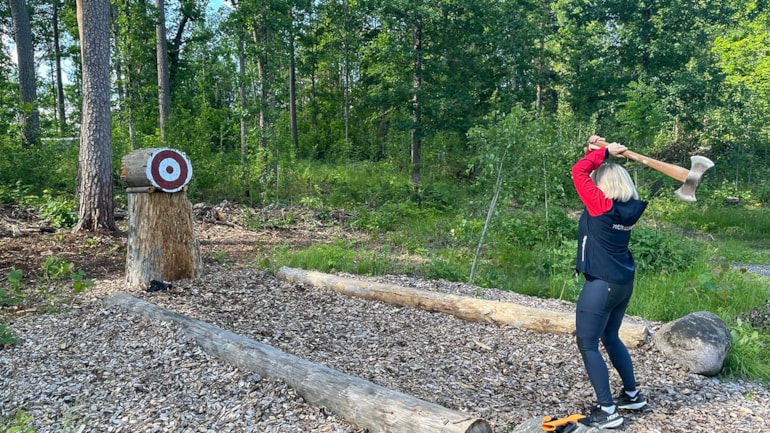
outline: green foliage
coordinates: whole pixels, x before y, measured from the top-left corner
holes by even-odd
[[[6,187],[0,184],[0,204],[9,204],[22,203],[24,199],[29,193],[29,187],[25,185],[20,181],[16,181],[12,186]]]
[[[423,211],[419,209],[416,203],[407,201],[399,203],[389,202],[382,205],[378,210],[374,211],[363,210],[358,218],[351,223],[352,228],[360,229],[372,232],[384,232],[392,230],[407,220],[418,218]]]
[[[77,294],[77,293],[81,293],[94,286],[94,282],[92,280],[85,278],[85,270],[79,269],[78,271],[70,273],[70,279],[72,284],[73,292]]]
[[[31,301],[31,297],[35,297],[35,301],[44,304],[52,311],[57,311],[62,304],[71,304],[74,300],[76,295],[85,291],[94,286],[93,280],[86,278],[85,271],[74,269],[74,264],[59,256],[50,256],[41,264],[40,280],[36,282],[34,293],[30,293],[24,282],[22,271],[12,267],[8,277],[9,285],[9,290],[5,292],[0,291],[0,304],[15,305]]]
[[[511,113],[503,115],[497,113],[491,117],[488,126],[476,127],[469,132],[470,143],[477,148],[476,156],[472,158],[468,168],[468,173],[476,173],[479,188],[487,192],[495,182],[498,164],[502,164],[505,176],[503,180],[502,194],[522,206],[536,206],[545,208],[554,204],[564,203],[568,192],[572,191],[571,181],[565,174],[570,172],[570,168],[584,147],[586,137],[579,136],[581,130],[589,131],[587,125],[579,124],[568,117],[551,118],[547,117],[538,117],[520,108],[515,108]]]
[[[709,205],[707,206],[675,209],[667,216],[668,220],[675,221],[682,227],[691,230],[706,232],[714,235],[749,241],[765,241],[770,239],[770,208],[753,206]]]
[[[699,260],[689,268],[679,272],[662,274],[658,273],[638,272],[635,287],[634,298],[629,306],[629,314],[640,316],[655,321],[670,321],[697,311],[713,311],[724,318],[735,317],[759,305],[763,305],[766,298],[766,283],[750,274],[741,272],[726,265],[714,264]]]
[[[78,151],[77,141],[72,140],[43,140],[39,146],[29,149],[22,149],[19,143],[0,139],[0,203],[21,203],[25,195],[42,196],[44,191],[48,190],[53,194],[60,195],[76,190]]]
[[[24,273],[13,266],[10,269],[8,276],[8,290],[0,289],[0,307],[16,305],[19,303],[19,297],[23,296],[22,290],[23,286],[22,278]]]
[[[695,239],[685,238],[669,229],[665,230],[643,227],[634,229],[629,247],[631,249],[640,272],[659,273],[669,273],[678,272],[690,268],[692,264],[702,260],[701,256],[704,249],[703,243]]]
[[[390,255],[390,250],[386,247],[376,250],[363,250],[348,242],[341,240],[336,240],[332,245],[313,245],[301,251],[290,251],[285,248],[280,248],[275,251],[275,260],[282,265],[331,273],[338,272],[347,272],[364,275],[381,275],[389,272],[394,268]]]
[[[36,431],[32,426],[32,416],[31,416],[22,410],[18,410],[14,417],[4,418],[0,418],[0,431],[7,433],[35,433]]]
[[[18,344],[18,339],[14,338],[11,329],[4,324],[0,322],[0,349],[4,348],[5,346]],[[2,426],[1,422],[0,426]]]
[[[729,376],[734,376],[742,378],[751,378],[766,382],[770,382],[770,350],[770,334],[765,333],[761,333],[737,318],[735,322],[730,328],[732,339],[732,347],[725,362],[725,370]]]
[[[642,143],[651,141],[659,132],[660,125],[665,122],[666,116],[662,109],[656,90],[661,87],[642,82],[632,81],[624,92],[625,100],[619,104],[620,108],[617,115],[619,124],[623,127],[624,135],[628,136],[633,142]]]
[[[46,281],[53,281],[61,278],[72,272],[73,272],[74,264],[65,260],[65,259],[55,256],[49,256],[42,265],[42,278]]]
[[[33,196],[27,196],[23,199],[25,204],[35,206],[38,211],[38,215],[40,219],[47,222],[50,226],[60,228],[70,228],[74,226],[77,221],[76,212],[76,204],[72,198],[56,197],[52,196],[51,191],[45,189],[41,197]]]
[[[570,219],[562,209],[553,209],[548,212],[541,209],[529,210],[525,209],[514,210],[501,219],[498,240],[525,248],[531,248],[537,245],[559,244],[562,242],[575,239],[577,235],[577,228],[576,221]]]

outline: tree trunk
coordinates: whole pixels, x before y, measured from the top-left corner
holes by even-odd
[[[156,49],[158,90],[159,98],[159,113],[158,124],[160,132],[161,141],[165,143],[165,132],[166,124],[170,114],[170,88],[167,41],[165,23],[165,13],[164,0],[155,0],[155,4],[158,16],[156,26]]]
[[[420,95],[422,83],[422,28],[418,17],[415,17],[415,22],[413,25],[413,54],[414,58],[413,73],[413,126],[411,148],[411,183],[413,187],[418,186],[420,181],[421,164],[422,140],[421,106]]]
[[[350,31],[349,20],[349,4],[348,0],[343,0],[344,5],[344,38],[343,42],[344,46],[344,107],[343,111],[345,128],[344,132],[345,136],[345,145],[347,150],[350,144],[349,141],[350,105],[350,83],[351,79],[350,68],[350,58],[349,35]]]
[[[450,314],[468,321],[489,322],[499,325],[511,325],[543,333],[573,333],[575,329],[574,313],[544,310],[508,303],[473,298],[378,283],[360,281],[317,272],[285,267],[281,267],[275,276],[291,281],[304,283],[317,287],[331,289],[347,295],[404,306],[419,308],[429,311]],[[620,337],[626,345],[633,347],[644,343],[649,334],[648,327],[625,321],[620,330]]]
[[[17,51],[20,98],[22,105],[22,146],[26,148],[37,145],[39,140],[39,112],[37,104],[35,60],[32,36],[29,16],[25,0],[10,0],[10,6],[15,36],[15,42]]]
[[[198,242],[195,238],[192,217],[192,207],[184,191],[173,193],[158,192],[152,193],[127,193],[129,222],[128,231],[126,268],[126,282],[129,287],[146,287],[152,280],[167,281],[198,278],[203,274],[203,266]]]
[[[289,9],[290,27],[289,33],[290,55],[289,78],[289,97],[290,119],[290,127],[293,148],[296,154],[299,148],[298,141],[297,111],[296,106],[296,77],[295,46],[293,26],[294,26],[294,22],[292,10],[290,5]]]
[[[63,85],[61,59],[62,56],[60,44],[59,27],[59,14],[61,5],[58,0],[54,0],[53,5],[53,18],[52,22],[54,42],[53,42],[55,65],[56,109],[58,120],[57,124],[59,134],[63,136],[67,126],[65,104]]]
[[[245,43],[243,33],[239,32],[238,37],[238,41],[239,81],[240,127],[241,161],[241,165],[245,174],[248,172],[247,168],[248,158],[248,143],[247,139],[248,127],[246,114],[247,110],[246,84],[247,76],[246,72],[245,49]]]
[[[82,96],[83,102],[80,141],[79,167],[80,171],[79,190],[80,209],[78,223],[74,231],[117,230],[114,217],[113,188],[111,120],[110,101],[111,96],[110,87],[110,0],[77,0],[77,18],[80,36],[82,72]]]
[[[307,403],[320,408],[325,408],[355,424],[372,432],[407,433],[492,433],[492,428],[486,421],[405,394],[399,393],[369,382],[283,352],[274,348],[195,319],[190,318],[125,294],[117,293],[108,300],[108,304],[120,306],[130,312],[157,320],[172,321],[181,325],[184,332],[195,340],[210,354],[243,369],[285,382],[301,396]]]
[[[263,182],[267,182],[269,171],[267,166],[268,158],[268,154],[267,141],[269,124],[268,115],[268,105],[269,101],[268,96],[267,57],[267,31],[265,23],[262,23],[253,29],[253,36],[255,44],[258,46],[259,53],[257,56],[257,63],[259,83],[259,122],[260,136],[259,141],[262,154],[262,161],[263,165],[261,175]]]

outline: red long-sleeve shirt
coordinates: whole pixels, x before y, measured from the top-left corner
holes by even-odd
[[[572,167],[572,177],[577,193],[591,216],[599,216],[609,211],[612,207],[613,201],[605,196],[603,192],[598,188],[589,175],[601,165],[608,155],[608,150],[604,148],[596,150],[590,151]]]

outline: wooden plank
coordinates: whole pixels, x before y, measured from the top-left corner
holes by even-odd
[[[117,293],[107,300],[107,305],[117,305],[132,313],[155,319],[180,323],[186,334],[192,337],[209,353],[240,368],[283,381],[291,387],[311,405],[325,408],[355,424],[375,432],[406,433],[493,433],[491,426],[484,420],[394,391],[355,377],[283,352],[277,349],[192,318],[177,313],[125,294]]]
[[[290,281],[308,284],[315,287],[331,289],[347,295],[453,315],[468,321],[490,322],[499,325],[510,325],[544,333],[573,333],[575,329],[575,314],[529,307],[516,304],[460,296],[382,283],[368,282],[326,274],[319,272],[286,267],[281,267],[276,274],[280,278]],[[650,333],[646,326],[624,321],[619,336],[626,346],[635,347],[644,343]]]

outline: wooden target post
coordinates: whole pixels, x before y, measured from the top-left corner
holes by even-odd
[[[150,148],[133,151],[122,158],[121,179],[125,182],[128,202],[128,230],[126,272],[127,286],[147,287],[152,280],[170,281],[201,277],[203,268],[199,245],[194,235],[192,216],[192,206],[186,195],[186,187],[192,176],[192,166],[188,158],[183,152],[168,148]]]

